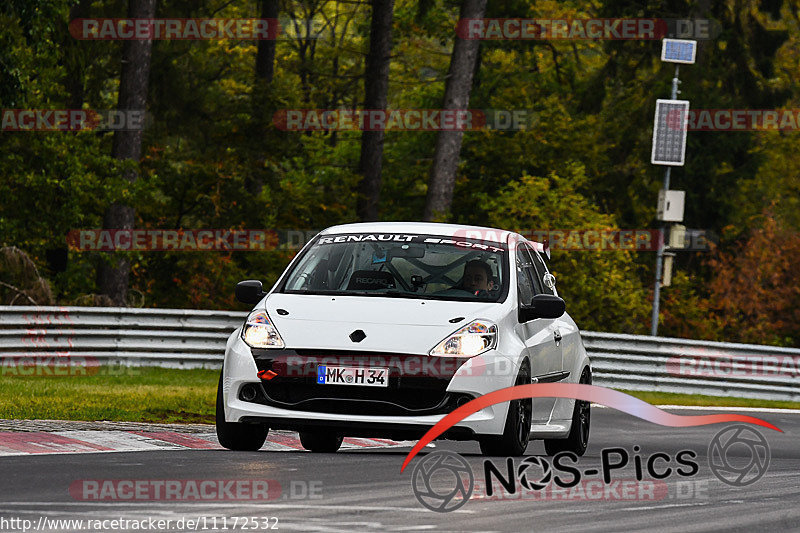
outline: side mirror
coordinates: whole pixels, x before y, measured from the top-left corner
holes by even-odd
[[[243,303],[252,304],[258,303],[265,295],[262,288],[262,282],[258,280],[246,280],[238,283],[235,290],[235,293],[237,300]]]
[[[519,312],[519,320],[523,323],[538,318],[559,318],[565,313],[565,304],[564,300],[557,296],[545,294],[538,294],[533,297],[530,305],[521,305]]]

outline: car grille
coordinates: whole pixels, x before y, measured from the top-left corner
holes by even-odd
[[[262,381],[252,402],[294,410],[329,413],[397,416],[447,413],[471,399],[471,395],[447,392],[447,387],[454,373],[464,361],[453,358],[435,358],[431,360],[426,356],[369,352],[347,352],[324,350],[284,350],[278,351],[253,349],[253,355],[259,370],[272,370],[277,374],[274,378]],[[389,367],[388,387],[377,387],[336,385],[321,385],[316,382],[317,366],[321,363],[346,366],[359,365]]]

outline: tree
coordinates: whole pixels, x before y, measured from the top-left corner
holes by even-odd
[[[710,307],[723,327],[723,338],[736,341],[788,345],[796,345],[800,339],[800,311],[797,304],[800,300],[800,287],[797,283],[797,266],[800,261],[800,235],[795,231],[784,227],[767,208],[764,213],[762,227],[751,230],[746,240],[730,251],[720,251],[710,257],[709,263],[714,274],[710,286]]]
[[[370,28],[370,41],[364,76],[365,99],[364,106],[366,110],[385,110],[387,106],[390,57],[392,46],[392,24],[394,0],[373,0]],[[384,130],[364,131],[362,135],[359,173],[363,176],[359,184],[359,193],[357,203],[357,214],[362,221],[373,221],[378,219],[378,206],[380,194],[384,136]]]
[[[553,249],[550,269],[556,277],[558,293],[567,301],[567,310],[581,329],[639,334],[646,332],[649,304],[645,287],[639,281],[641,268],[636,264],[634,250],[569,250]],[[559,172],[552,171],[546,176],[524,175],[491,194],[476,194],[475,203],[486,207],[488,226],[527,232],[562,229],[610,229],[619,227],[612,215],[601,213],[581,191],[589,180],[582,164],[567,161]]]
[[[274,75],[274,65],[276,46],[276,40],[274,38],[259,40],[258,44],[255,70],[257,79],[267,84],[271,83]],[[279,12],[279,0],[261,0],[260,15],[262,19],[276,20]]]
[[[85,100],[85,91],[86,75],[84,68],[89,56],[87,49],[90,43],[77,41],[70,36],[65,35],[65,43],[64,47],[66,68],[65,85],[69,93],[68,108],[73,109],[81,109]],[[78,0],[70,9],[69,14],[70,20],[89,18],[91,0]]]
[[[423,220],[430,221],[446,217],[451,206],[463,135],[463,131],[440,131],[437,136]],[[466,39],[456,36],[453,48],[445,90],[443,110],[466,110],[468,107],[473,78],[476,65],[480,41],[476,39]],[[483,18],[486,8],[487,0],[464,0],[461,6],[460,19],[470,19]]]
[[[117,107],[119,111],[143,111],[146,106],[152,44],[152,40],[125,40],[122,52],[122,66]],[[110,259],[110,263],[102,262],[98,272],[98,284],[101,292],[110,298],[115,304],[124,307],[129,284],[130,262],[127,257]],[[122,161],[129,160],[135,164],[123,170],[123,178],[130,183],[136,182],[139,173],[135,169],[141,159],[143,130],[137,129],[115,131],[111,156]],[[103,222],[103,229],[133,229],[135,213],[134,208],[115,200],[106,210]],[[156,0],[130,0],[128,18],[137,18],[152,19],[155,15]]]
[[[796,266],[800,260],[800,235],[792,228],[786,226],[773,212],[775,205],[771,205],[755,220],[750,221],[751,227],[743,237],[723,248],[713,248],[704,262],[710,274],[704,278],[691,276],[679,271],[671,287],[665,290],[664,315],[664,331],[666,335],[736,342],[796,346],[800,340],[800,310],[796,304],[800,299],[800,287],[797,282]],[[738,228],[728,228],[730,234],[740,233]]]

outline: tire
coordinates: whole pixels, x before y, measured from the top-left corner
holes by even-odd
[[[221,371],[218,387],[216,405],[216,432],[219,443],[225,448],[236,451],[257,451],[262,447],[267,437],[269,429],[266,425],[260,424],[249,424],[225,421],[224,407],[222,385],[222,373]]]
[[[544,442],[546,454],[550,456],[567,451],[575,453],[579,457],[584,455],[588,445],[591,419],[591,403],[576,399],[573,411],[571,430],[567,438],[563,439],[545,439]],[[587,367],[581,376],[580,384],[591,384],[591,373]]]
[[[343,437],[333,433],[311,432],[300,432],[299,435],[301,444],[305,449],[315,453],[335,453],[340,447],[343,441]]]
[[[532,416],[532,399],[528,398],[510,401],[503,434],[499,436],[483,436],[479,441],[482,454],[488,456],[503,456],[510,457],[523,455],[529,442]],[[530,384],[531,378],[529,365],[526,360],[515,381],[515,385]]]

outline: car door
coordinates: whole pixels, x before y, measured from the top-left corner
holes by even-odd
[[[577,326],[566,312],[563,316],[553,321],[554,335],[560,339],[560,343],[562,355],[562,370],[568,372],[574,369],[579,357],[580,333]],[[530,250],[535,271],[541,287],[544,293],[558,296],[555,277],[550,273],[543,255],[535,250]]]
[[[517,327],[518,334],[524,343],[532,366],[532,372],[533,382],[545,382],[554,380],[562,371],[562,357],[560,345],[556,342],[553,319],[538,318],[523,323],[519,323]],[[520,303],[530,303],[534,295],[543,293],[540,281],[537,277],[530,252],[527,245],[521,243],[517,246],[516,259],[517,288]],[[533,421],[540,423],[546,422],[549,418],[555,399],[545,398],[537,399],[534,403]]]

